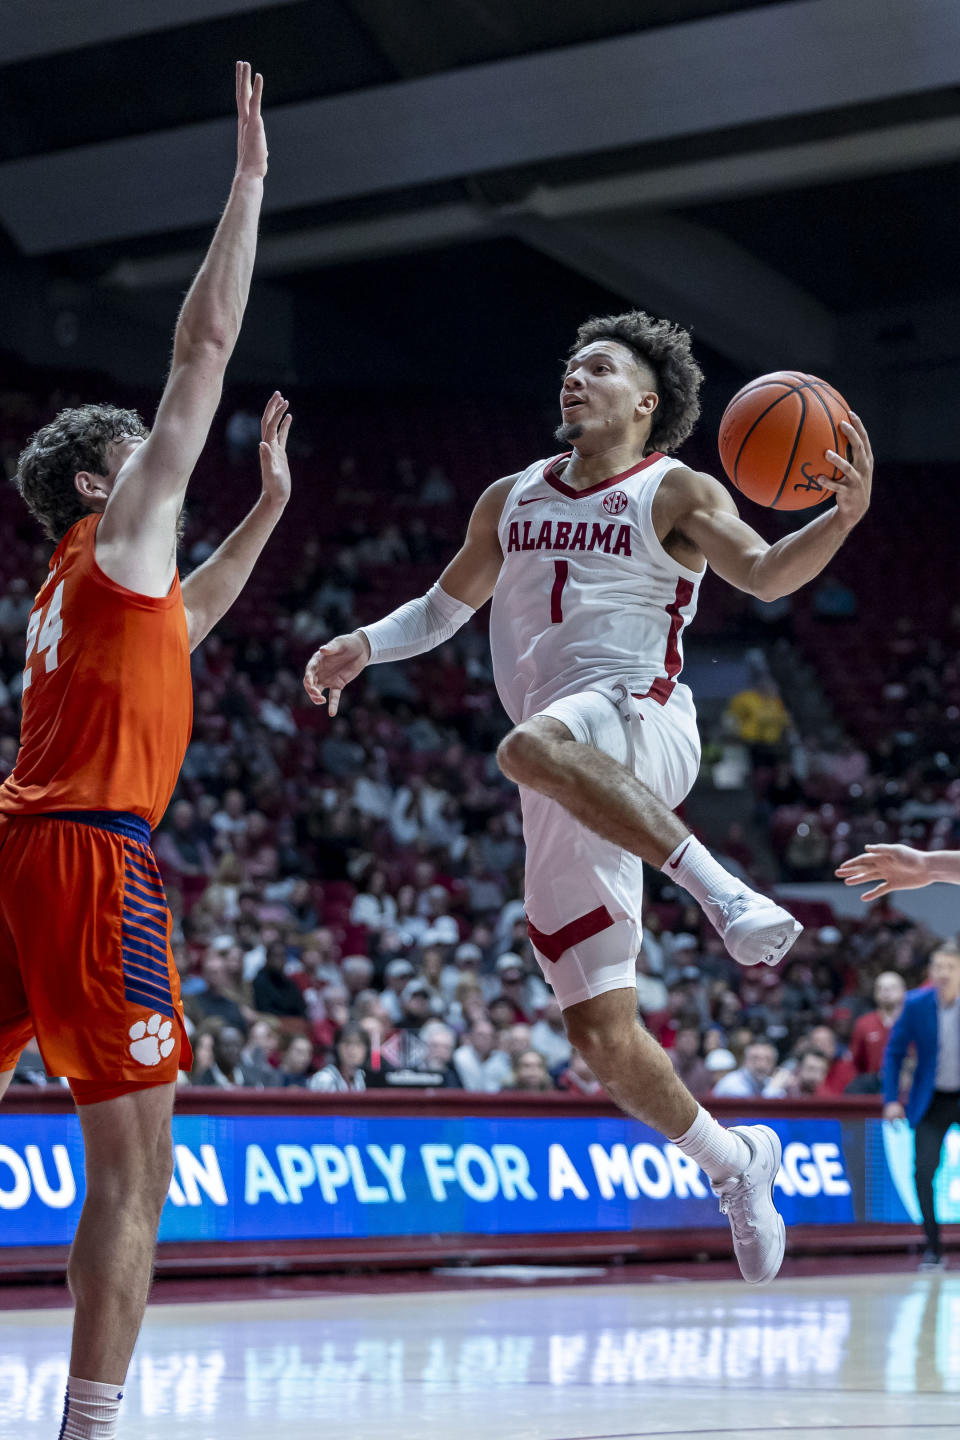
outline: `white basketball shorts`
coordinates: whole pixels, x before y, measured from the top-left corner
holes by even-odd
[[[606,841],[577,822],[560,804],[520,785],[526,853],[525,904],[531,941],[546,979],[563,1009],[616,988],[634,987],[642,930],[643,865],[639,857]],[[660,799],[673,810],[688,794],[699,770],[700,746],[690,689],[678,684],[665,704],[631,695],[623,685],[604,693],[594,690],[557,700],[540,712],[565,724],[575,740],[598,749],[630,769]]]

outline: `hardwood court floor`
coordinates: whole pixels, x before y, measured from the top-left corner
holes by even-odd
[[[705,1281],[388,1294],[332,1295],[160,1305],[150,1309],[128,1382],[121,1440],[307,1440],[329,1435],[351,1440],[630,1440],[670,1437],[826,1440],[941,1440],[960,1433],[960,1273],[940,1276],[889,1274],[792,1278],[757,1293],[737,1282]],[[26,1440],[51,1440],[57,1431],[64,1382],[68,1311],[40,1309],[0,1313],[0,1435]]]

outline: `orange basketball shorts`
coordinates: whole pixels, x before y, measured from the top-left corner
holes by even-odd
[[[145,820],[121,812],[71,812],[67,815],[0,815],[0,1072],[11,1069],[31,1035],[35,1033],[48,1075],[67,1076],[78,1103],[93,1103],[148,1085],[168,1083],[193,1060],[184,1028],[179,981],[170,946],[171,921]]]

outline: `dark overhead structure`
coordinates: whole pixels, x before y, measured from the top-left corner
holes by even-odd
[[[750,5],[693,0],[584,6],[565,0],[315,0],[297,5],[274,0],[134,0],[109,8],[92,0],[9,0],[0,43],[6,101],[18,114],[0,166],[0,222],[20,254],[119,292],[183,286],[199,260],[198,243],[218,215],[234,139],[228,79],[221,95],[215,80],[241,46],[268,75],[272,155],[258,271],[264,276],[290,277],[343,263],[509,236],[633,303],[676,316],[735,366],[754,372],[790,361],[871,386],[880,404],[885,366],[956,367],[956,328],[935,321],[960,309],[953,257],[960,195],[960,4],[953,0],[788,0]],[[61,99],[30,86],[40,74],[51,78]],[[108,94],[96,77],[115,76]]]

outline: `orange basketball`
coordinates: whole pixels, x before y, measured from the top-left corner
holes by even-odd
[[[718,445],[724,470],[735,488],[760,505],[780,510],[804,509],[821,503],[833,493],[820,484],[817,477],[838,478],[839,474],[824,457],[827,448],[848,455],[848,442],[838,423],[849,419],[847,402],[827,383],[803,372],[781,371],[760,376],[738,391],[727,406],[721,421]]]

